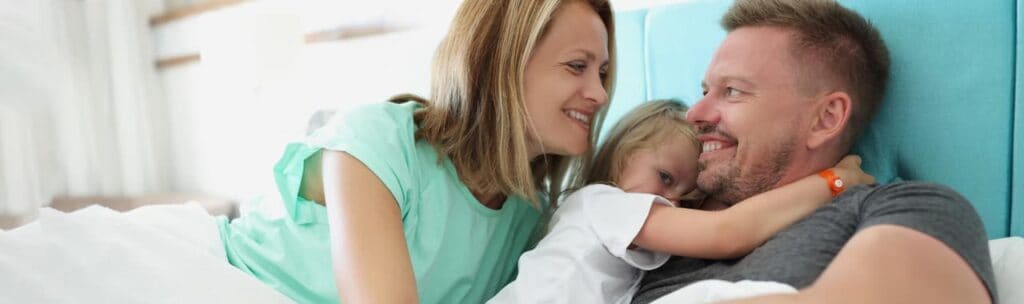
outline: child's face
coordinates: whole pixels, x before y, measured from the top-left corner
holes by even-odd
[[[649,149],[641,149],[635,152],[627,159],[625,167],[616,182],[624,191],[655,194],[677,202],[681,197],[694,189],[696,184],[698,149],[692,142],[682,139],[674,138]]]

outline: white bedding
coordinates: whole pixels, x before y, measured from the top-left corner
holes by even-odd
[[[784,294],[795,293],[798,291],[793,287],[779,282],[743,280],[738,282],[731,282],[720,280],[701,280],[693,283],[663,296],[651,303],[654,304],[700,304],[711,303],[771,294]]]
[[[47,208],[43,209],[35,222],[10,231],[0,231],[0,287],[4,303],[292,303],[289,299],[227,263],[215,221],[198,204],[148,206],[124,213],[96,206],[71,213],[64,213]]]
[[[990,241],[990,252],[993,264],[993,268],[995,273],[996,285],[1000,302],[1004,304],[1024,304],[1024,238],[1018,237],[1009,237]]]
[[[292,303],[291,300],[227,263],[214,219],[199,204],[148,206],[124,213],[96,206],[68,214],[48,208],[41,209],[38,219],[32,223],[10,231],[0,231],[0,303]],[[1016,237],[990,241],[990,246],[1001,303],[1024,304],[1024,239]],[[702,291],[704,296],[684,297],[696,303],[718,298],[707,298],[707,290],[691,289],[687,292]],[[738,285],[723,289],[719,285],[717,291],[728,290],[752,291]],[[788,292],[774,289],[756,293]],[[740,295],[729,293],[729,299]]]

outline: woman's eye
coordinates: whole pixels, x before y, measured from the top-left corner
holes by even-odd
[[[659,174],[659,178],[662,183],[667,186],[673,184],[673,179],[671,175],[663,171],[659,171],[658,174]]]
[[[577,73],[582,73],[585,69],[587,65],[581,62],[572,61],[574,62],[569,62],[565,64]]]

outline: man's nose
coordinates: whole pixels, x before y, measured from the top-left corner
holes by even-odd
[[[710,97],[706,95],[691,107],[687,113],[686,117],[686,121],[698,127],[708,125],[716,125],[720,119],[720,112],[714,107],[715,101]]]

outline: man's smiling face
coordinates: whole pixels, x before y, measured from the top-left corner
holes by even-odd
[[[797,68],[800,63],[792,54],[792,31],[783,28],[763,26],[738,28],[729,34],[716,52],[705,75],[704,96],[689,112],[687,119],[698,128],[698,138],[702,144],[702,152],[699,159],[701,169],[697,185],[712,199],[730,205],[779,185],[800,144],[807,135],[812,108],[811,98],[802,94],[798,85]]]

